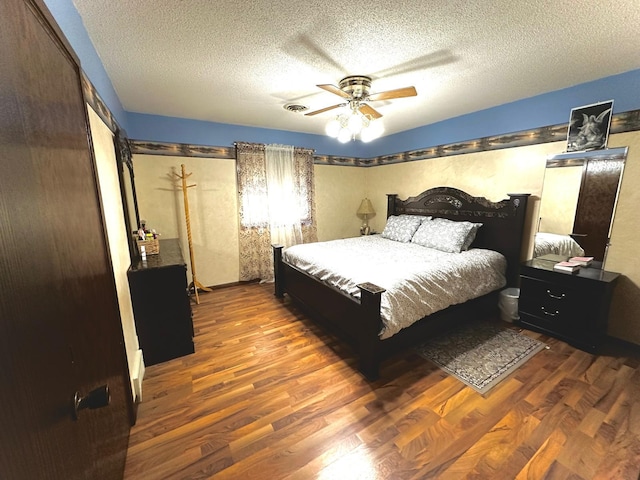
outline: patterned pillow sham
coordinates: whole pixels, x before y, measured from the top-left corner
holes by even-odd
[[[405,243],[410,242],[414,234],[422,222],[421,217],[410,215],[406,215],[402,216],[390,216],[381,235],[384,238]]]
[[[400,217],[419,218],[421,222],[421,223],[427,220],[430,220],[434,217],[430,216],[413,215],[405,214],[401,214]]]
[[[445,252],[458,253],[468,249],[475,238],[477,231],[483,224],[464,221],[454,221],[442,218],[434,218],[432,221],[422,223],[412,238],[411,242],[423,246],[440,250]]]
[[[467,235],[467,237],[462,247],[462,251],[465,251],[469,249],[474,240],[475,240],[478,229],[484,224],[480,223],[474,223],[468,222],[472,225]]]

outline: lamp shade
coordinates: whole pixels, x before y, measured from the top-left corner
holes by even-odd
[[[367,198],[366,198],[362,200],[360,205],[357,211],[357,214],[362,215],[370,215],[375,214],[375,211],[369,199]]]

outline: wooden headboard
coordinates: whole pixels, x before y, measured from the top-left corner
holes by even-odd
[[[478,231],[472,247],[491,249],[501,253],[508,259],[507,280],[508,286],[518,286],[518,268],[520,261],[524,223],[528,198],[530,194],[508,194],[508,198],[498,202],[493,202],[483,197],[474,197],[458,189],[450,187],[437,187],[425,191],[417,196],[401,201],[396,194],[388,194],[387,216],[404,214],[417,215],[429,215],[459,221],[467,221],[484,224]]]

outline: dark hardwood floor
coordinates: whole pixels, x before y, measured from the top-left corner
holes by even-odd
[[[273,297],[273,285],[251,284],[220,289],[200,295],[201,305],[193,305],[196,353],[147,368],[137,423],[132,429],[125,473],[125,479],[429,479],[637,479],[640,471],[640,354],[618,345],[606,345],[598,356],[586,353],[556,339],[525,331],[550,345],[483,397],[411,351],[385,361],[380,380],[370,384],[355,370],[356,360],[349,348],[310,322],[298,309]]]

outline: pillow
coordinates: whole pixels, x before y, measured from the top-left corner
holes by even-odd
[[[401,214],[400,217],[406,217],[415,218],[419,218],[421,221],[421,223],[425,221],[430,220],[434,217],[430,216],[412,215],[406,214]]]
[[[412,238],[411,242],[423,246],[440,250],[445,252],[456,253],[467,250],[475,238],[477,231],[482,224],[463,221],[454,221],[442,218],[436,218],[430,221],[422,223]]]
[[[462,247],[462,251],[464,251],[468,250],[475,239],[478,229],[484,224],[480,223],[476,223],[466,222],[467,223],[471,223],[471,227],[467,235],[467,237]]]
[[[387,220],[387,222],[381,236],[388,239],[405,243],[410,242],[414,234],[422,222],[421,217],[410,215],[406,215],[402,216],[390,216]]]

